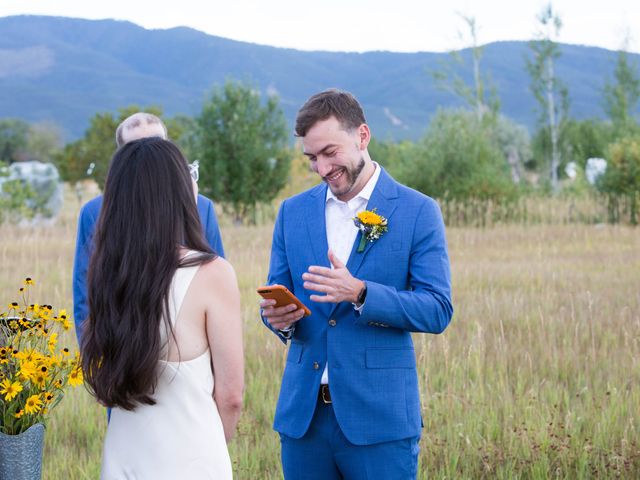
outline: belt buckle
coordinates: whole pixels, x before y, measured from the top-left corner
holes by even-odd
[[[328,385],[324,384],[322,384],[320,390],[323,403],[327,404],[331,404],[333,402],[332,401]]]

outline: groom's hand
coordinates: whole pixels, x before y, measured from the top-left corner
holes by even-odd
[[[324,303],[339,303],[345,301],[355,303],[360,293],[365,286],[364,282],[352,276],[348,269],[335,255],[330,249],[328,255],[329,260],[333,268],[329,268],[320,266],[310,266],[307,272],[301,276],[304,281],[303,288],[315,291],[325,295],[309,295],[312,301]]]
[[[272,327],[278,330],[284,330],[304,316],[304,309],[298,309],[297,304],[292,304],[280,307],[275,307],[276,300],[272,299],[263,299],[260,303],[260,307],[262,310],[262,314],[267,320]]]

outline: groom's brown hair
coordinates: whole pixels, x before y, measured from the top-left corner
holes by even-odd
[[[301,108],[298,113],[296,120],[295,131],[295,135],[299,137],[305,137],[309,129],[318,122],[333,117],[337,119],[344,130],[351,131],[359,127],[366,122],[363,110],[357,99],[351,93],[335,89],[329,89],[318,93],[309,98]]]

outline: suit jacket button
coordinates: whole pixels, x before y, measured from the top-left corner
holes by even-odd
[[[336,326],[337,323],[335,319],[330,319],[328,323],[332,327]]]
[[[320,367],[319,363],[318,362],[314,362],[313,364],[313,368],[314,370],[318,370]]]

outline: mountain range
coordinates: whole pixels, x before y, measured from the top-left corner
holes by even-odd
[[[31,121],[53,121],[61,126],[66,140],[78,138],[88,126],[89,120],[96,112],[111,111],[131,104],[162,106],[166,115],[182,114],[196,115],[213,88],[228,79],[250,82],[265,95],[279,95],[281,106],[291,126],[297,110],[312,93],[334,86],[351,91],[362,103],[375,137],[385,139],[417,139],[423,134],[430,117],[438,108],[462,105],[461,101],[438,85],[431,73],[451,60],[448,53],[399,53],[380,51],[363,53],[308,51],[271,47],[226,39],[184,27],[159,30],[148,30],[129,22],[110,20],[90,20],[41,16],[12,16],[0,18],[0,118],[13,117]],[[605,83],[611,80],[618,53],[601,48],[561,44],[561,54],[556,63],[556,73],[569,88],[571,116],[579,118],[603,118],[602,91]],[[504,114],[531,129],[535,127],[537,110],[524,60],[532,52],[527,42],[496,42],[484,46],[481,67],[496,88]],[[459,52],[465,62],[457,70],[467,81],[471,80],[470,49]],[[640,54],[628,54],[635,64],[640,63]]]

